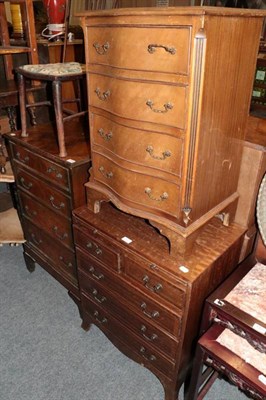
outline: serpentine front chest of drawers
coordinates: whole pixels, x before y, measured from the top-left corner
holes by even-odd
[[[159,8],[119,9],[79,14],[84,31],[88,84],[90,128],[92,152],[92,167],[90,181],[86,184],[89,208],[98,213],[102,201],[112,201],[120,210],[147,219],[169,238],[171,254],[185,253],[189,251],[200,229],[216,215],[227,225],[234,217],[238,197],[237,188],[246,120],[248,113],[264,12],[213,7]]]
[[[187,374],[193,354],[193,345],[198,332],[201,310],[205,299],[225,278],[237,266],[245,229],[233,223],[227,229],[217,220],[213,221],[206,227],[190,255],[184,259],[181,255],[175,258],[169,255],[166,238],[159,234],[148,224],[144,220],[122,212],[108,203],[102,205],[101,212],[96,214],[85,206],[74,210],[74,232],[81,297],[81,311],[84,329],[88,329],[91,323],[96,324],[119,349],[132,359],[150,369],[161,381],[165,390],[165,400],[176,400],[179,389]]]
[[[80,298],[76,266],[76,260],[73,241],[72,226],[72,210],[86,203],[84,184],[88,179],[88,172],[90,165],[90,150],[78,123],[67,123],[65,129],[68,146],[68,157],[62,158],[58,157],[58,148],[55,134],[50,125],[39,125],[29,129],[29,136],[25,138],[20,137],[20,132],[5,135],[13,168],[17,189],[19,213],[26,242],[24,246],[24,257],[28,270],[33,271],[35,267],[35,262],[44,268],[64,286],[68,289],[69,295],[79,304]]]

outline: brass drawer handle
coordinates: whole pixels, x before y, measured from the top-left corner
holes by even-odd
[[[146,150],[150,155],[153,158],[159,160],[165,160],[166,158],[171,156],[171,152],[168,150],[167,150],[162,153],[162,156],[158,156],[154,155],[154,150],[153,146],[149,145],[146,149]]]
[[[103,166],[100,166],[99,168],[99,172],[105,177],[108,179],[111,179],[113,177],[113,173],[111,172],[105,172],[105,170]]]
[[[145,302],[142,302],[141,306],[140,306],[142,310],[143,313],[150,318],[158,318],[159,316],[160,315],[158,311],[154,311],[150,312],[146,311],[147,306]]]
[[[96,87],[95,92],[100,100],[105,101],[109,98],[111,93],[110,90],[105,91],[101,93],[100,89],[98,87],[97,89]]]
[[[63,178],[63,176],[60,172],[56,171],[58,170],[54,167],[51,166],[47,168],[47,173],[52,174],[50,173],[54,173],[56,177],[56,178],[61,179]]]
[[[160,283],[159,283],[154,286],[150,286],[149,283],[150,279],[146,274],[142,279],[143,282],[145,287],[149,290],[153,292],[158,292],[162,290],[163,289],[163,285]]]
[[[32,242],[37,245],[39,245],[43,242],[42,241],[41,239],[37,239],[34,233],[32,233],[31,236]]]
[[[102,303],[106,301],[107,300],[105,296],[99,297],[98,298],[98,293],[97,289],[93,288],[92,293],[93,296],[96,301],[101,304]]]
[[[98,255],[102,255],[102,251],[98,246],[95,250],[95,253]]]
[[[62,201],[59,205],[56,205],[54,202],[55,198],[52,196],[50,196],[49,200],[51,204],[55,209],[59,210],[65,207],[65,205]]]
[[[96,42],[97,43],[93,43],[93,46],[98,54],[102,55],[106,54],[110,47],[110,46],[109,42],[107,42],[102,45],[100,45],[100,44]]]
[[[16,158],[23,163],[26,164],[29,162],[29,157],[27,156],[26,155],[23,159],[21,156],[20,152],[17,152],[16,154]]]
[[[151,188],[147,187],[145,188],[145,192],[151,200],[158,201],[162,201],[168,199],[169,196],[167,192],[164,192],[162,195],[161,194],[159,198],[156,198],[152,196],[152,192]]]
[[[98,280],[100,280],[104,279],[104,275],[101,273],[96,274],[95,272],[95,268],[92,266],[90,266],[89,269],[89,271],[94,278]]]
[[[86,246],[88,249],[92,249],[94,244],[95,248],[95,251],[94,249],[95,253],[99,256],[100,255],[102,255],[102,250],[97,244],[90,242],[89,241],[86,245]]]
[[[30,190],[32,187],[33,185],[30,181],[28,184],[26,183],[24,178],[22,177],[19,178],[19,179],[22,186],[24,188],[28,190]]]
[[[65,240],[68,236],[68,235],[67,233],[63,233],[61,236],[58,232],[58,228],[57,226],[53,226],[52,229],[57,237],[61,240]]]
[[[98,134],[106,141],[107,141],[111,140],[112,136],[112,132],[111,131],[106,133],[104,131],[101,127],[98,131]]]
[[[156,50],[156,48],[161,48],[165,50],[165,51],[170,53],[172,55],[176,54],[176,49],[173,47],[171,47],[163,45],[153,44],[149,44],[147,49],[149,53],[153,54]]]
[[[147,331],[147,327],[145,325],[141,325],[141,328],[140,329],[142,333],[142,335],[145,339],[149,341],[153,341],[157,339],[158,339],[158,335],[156,334],[155,333],[150,336],[148,336],[144,333]]]
[[[94,318],[101,324],[107,323],[108,322],[107,318],[103,317],[101,320],[99,317],[99,312],[95,310],[93,314]]]
[[[156,361],[156,356],[152,354],[151,355],[147,355],[145,354],[147,350],[146,349],[145,347],[141,346],[140,351],[141,354],[146,360],[151,361]]]
[[[74,267],[73,266],[71,262],[67,262],[62,255],[61,257],[60,255],[59,259],[66,267],[70,268]]]
[[[153,102],[152,100],[147,100],[146,104],[153,112],[158,113],[167,113],[168,111],[173,109],[173,105],[172,104],[168,102],[163,105],[164,109],[159,109],[153,108],[154,103]]]
[[[28,216],[31,217],[35,217],[37,214],[37,212],[33,210],[32,212],[26,204],[25,208],[25,211]]]

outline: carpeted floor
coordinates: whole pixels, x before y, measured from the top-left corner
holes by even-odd
[[[77,307],[68,296],[67,291],[38,265],[34,273],[30,274],[26,269],[22,254],[22,246],[13,247],[4,244],[0,251],[0,400],[164,400],[163,387],[155,376],[147,370],[121,354],[94,325],[87,334],[80,327],[81,322]],[[215,384],[206,396],[205,400],[245,400],[246,396],[235,387],[222,380],[216,380]],[[183,399],[182,392],[179,399]]]

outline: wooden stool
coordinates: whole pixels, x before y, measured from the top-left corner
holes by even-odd
[[[81,109],[82,105],[81,96],[81,88],[80,84],[85,74],[85,65],[75,62],[71,62],[65,63],[48,64],[44,65],[40,64],[36,65],[25,65],[18,68],[17,72],[19,88],[19,97],[21,117],[21,137],[28,137],[26,121],[26,109],[29,107],[44,106],[42,105],[54,106],[57,131],[59,150],[59,157],[67,157],[64,133],[64,122],[75,117],[79,117],[86,114],[88,112]],[[25,79],[36,81],[41,81],[52,82],[53,101],[44,101],[26,104],[25,87]],[[62,101],[62,82],[67,81],[74,81],[78,83],[77,88],[77,94],[75,99]],[[74,101],[78,106],[78,112],[63,108],[63,103],[73,103]],[[68,116],[63,116],[65,112]]]
[[[252,398],[261,400],[266,398],[266,319],[265,284],[266,266],[260,263],[255,264],[245,261],[207,300],[204,310],[201,331],[205,332],[198,341],[188,396],[189,400],[202,400],[218,375],[220,374],[228,377],[232,383],[237,386]]]

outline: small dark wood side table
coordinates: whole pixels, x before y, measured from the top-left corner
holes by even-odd
[[[227,377],[250,397],[254,399],[266,400],[266,370],[265,366],[266,340],[265,284],[266,266],[252,257],[243,262],[233,274],[207,299],[203,315],[201,330],[202,335],[198,342],[188,396],[189,400],[203,399],[207,392],[219,373]],[[203,372],[204,363],[209,367]]]

